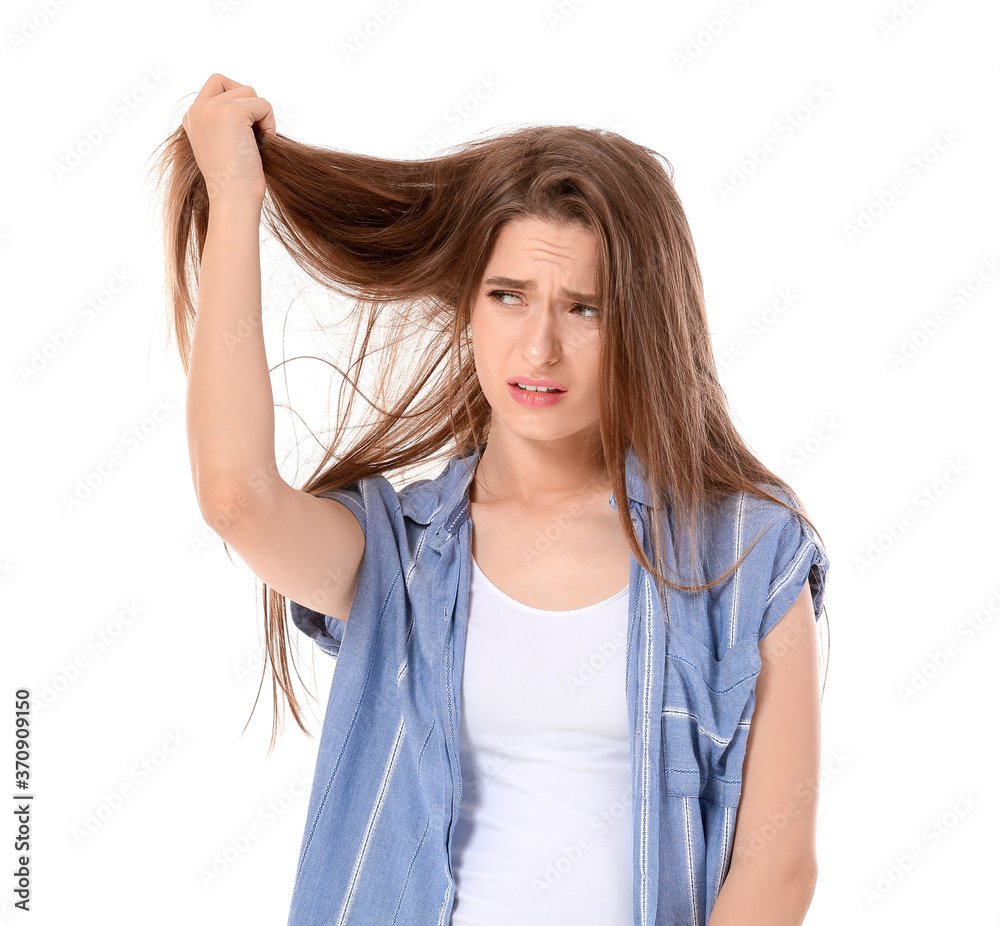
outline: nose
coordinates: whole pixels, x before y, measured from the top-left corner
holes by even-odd
[[[526,359],[539,366],[557,361],[562,355],[562,342],[554,310],[540,312],[522,328],[522,352]]]

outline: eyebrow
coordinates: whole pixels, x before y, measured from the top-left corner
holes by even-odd
[[[528,291],[536,290],[536,282],[532,280],[518,280],[500,276],[484,279],[483,286],[499,286]],[[592,305],[597,302],[597,296],[592,294],[585,294],[561,288],[558,294],[575,301]]]

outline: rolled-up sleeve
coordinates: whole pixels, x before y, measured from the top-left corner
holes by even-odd
[[[758,642],[773,628],[800,594],[805,583],[809,582],[815,618],[819,618],[824,606],[828,572],[830,564],[827,554],[812,528],[796,512],[786,511],[784,516],[771,530],[775,537],[773,543],[766,544],[764,548],[772,559],[768,588],[758,634]]]

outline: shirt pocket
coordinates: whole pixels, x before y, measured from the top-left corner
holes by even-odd
[[[719,659],[706,645],[681,629],[667,625],[661,728],[665,792],[669,794],[703,798],[722,805],[738,805],[742,782],[742,768],[750,722],[754,686],[761,667],[757,641],[750,640],[734,645]]]

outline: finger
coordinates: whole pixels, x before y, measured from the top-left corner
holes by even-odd
[[[252,87],[244,85],[239,85],[228,90],[221,92],[211,99],[216,101],[249,97],[255,97],[256,93]]]
[[[248,124],[252,125],[257,124],[262,133],[273,136],[276,132],[276,122],[273,109],[267,100],[240,92],[248,88],[241,87],[219,95],[218,99],[224,99],[233,94],[233,99],[240,98],[239,111]]]
[[[276,132],[276,123],[272,107],[267,100],[257,97],[252,97],[241,102],[240,110],[246,120],[251,126],[256,125],[261,133],[273,136]]]
[[[237,82],[218,73],[214,73],[209,78],[196,97],[195,102],[202,102],[221,93],[233,89],[243,86]]]
[[[276,121],[273,108],[268,101],[262,98],[257,98],[258,102],[264,105],[262,108],[257,108],[253,110],[255,115],[256,123],[260,131],[269,136],[274,136],[276,133]]]

